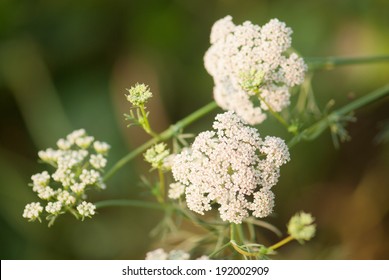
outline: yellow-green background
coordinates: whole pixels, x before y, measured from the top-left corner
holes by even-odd
[[[37,163],[37,150],[54,147],[57,139],[78,128],[85,128],[88,133],[112,144],[109,166],[148,138],[139,128],[127,128],[123,116],[131,107],[124,97],[125,89],[138,81],[149,84],[155,96],[150,105],[152,126],[159,131],[212,100],[212,80],[203,67],[203,56],[209,45],[208,39],[212,23],[226,15],[232,15],[237,25],[248,19],[260,26],[276,16],[293,29],[293,46],[304,56],[358,56],[389,53],[389,2],[384,0],[257,1],[251,0],[179,0],[117,1],[87,0],[82,1],[2,0],[0,4],[0,253],[1,259],[142,259],[148,250],[155,248],[149,233],[162,216],[155,211],[130,208],[103,208],[93,219],[79,222],[69,215],[62,216],[51,229],[44,223],[28,223],[22,216],[24,205],[36,199],[29,185],[31,175],[42,171],[46,166]],[[304,246],[293,243],[281,249],[275,259],[389,259],[389,142],[377,144],[373,142],[389,118],[389,103],[387,99],[357,112],[358,122],[348,127],[353,140],[335,151],[328,132],[312,143],[301,143],[291,151],[292,161],[281,169],[281,182],[275,187],[276,206],[274,215],[265,220],[276,225],[285,232],[285,225],[292,214],[300,210],[311,212],[317,219],[318,231],[316,237]],[[332,98],[336,100],[336,108],[389,82],[389,67],[387,63],[361,66],[344,67],[331,71],[319,71],[312,81],[321,109]],[[140,185],[140,174],[148,174],[148,167],[139,159],[123,168],[108,184],[107,190],[90,196],[95,201],[111,198],[149,199]],[[269,120],[259,127],[261,134],[288,137],[273,120]],[[186,130],[197,131],[208,129],[216,111]],[[264,232],[269,244],[278,240],[274,235]]]

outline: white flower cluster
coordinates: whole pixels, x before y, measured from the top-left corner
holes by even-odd
[[[296,214],[290,219],[290,220],[287,226],[288,228],[288,233],[295,239],[301,243],[303,243],[313,238],[315,234],[316,230],[316,224],[314,224],[315,219],[314,218],[310,213],[301,212]]]
[[[190,254],[182,250],[172,250],[168,253],[166,252],[161,248],[160,248],[153,251],[147,252],[145,260],[189,260],[190,258]],[[207,260],[210,259],[206,256],[202,256],[197,260]]]
[[[213,78],[215,83],[214,92],[215,101],[222,109],[235,111],[246,123],[253,125],[265,121],[266,115],[263,111],[269,110],[268,105],[274,111],[278,112],[290,105],[290,97],[289,88],[302,83],[307,67],[303,60],[295,52],[289,55],[285,52],[291,47],[291,38],[292,30],[277,19],[273,19],[261,27],[247,21],[240,25],[233,24],[231,15],[219,20],[213,25],[210,38],[211,46],[206,53],[204,59],[206,69]],[[261,106],[257,107],[252,101],[257,98]]]
[[[143,106],[147,101],[149,99],[153,96],[152,95],[148,86],[144,84],[141,84],[137,83],[136,85],[126,90],[130,93],[126,96],[128,101],[132,103],[135,106]]]
[[[282,139],[275,137],[267,137],[263,140],[255,129],[248,126],[231,110],[225,113],[217,115],[212,127],[217,131],[206,131],[199,134],[195,139],[190,149],[185,149],[179,154],[175,156],[172,170],[175,180],[186,186],[185,192],[187,205],[189,209],[200,214],[210,210],[213,202],[218,203],[221,220],[239,224],[252,213],[254,217],[262,218],[268,216],[272,211],[274,204],[274,195],[270,189],[278,182],[280,167],[290,160],[288,148]]]
[[[84,129],[80,129],[72,132],[64,139],[59,139],[57,142],[58,149],[54,149],[50,148],[43,151],[39,151],[38,155],[42,161],[48,163],[57,169],[50,175],[47,170],[32,176],[32,188],[39,198],[47,202],[47,206],[43,207],[37,202],[26,205],[23,216],[31,221],[40,220],[39,216],[44,209],[48,214],[47,220],[53,221],[58,215],[68,211],[81,218],[90,217],[95,214],[95,206],[85,201],[86,197],[85,192],[87,188],[95,188],[104,189],[105,185],[102,178],[102,172],[107,163],[106,155],[111,146],[104,142],[94,141],[94,137],[87,135]]]
[[[144,156],[145,160],[151,164],[153,168],[163,168],[165,159],[169,156],[169,149],[167,149],[167,145],[164,143],[159,143],[148,149],[144,154]]]

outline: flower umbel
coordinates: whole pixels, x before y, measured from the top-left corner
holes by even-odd
[[[149,86],[142,84],[137,83],[136,85],[126,90],[130,93],[126,96],[128,101],[132,103],[135,106],[142,106],[146,103],[148,99],[152,97],[152,94],[150,90],[149,91]]]
[[[160,143],[155,145],[149,149],[144,153],[144,156],[145,160],[151,164],[153,168],[160,168],[163,166],[165,158],[170,155],[169,154],[169,148],[168,150],[165,143]]]
[[[37,218],[40,222],[40,214],[43,210],[43,208],[40,204],[39,202],[34,202],[26,205],[23,213],[23,217],[29,219],[29,221],[35,221]]]
[[[288,229],[288,233],[295,239],[301,243],[305,243],[303,242],[312,239],[315,234],[316,229],[316,225],[314,223],[314,219],[311,214],[303,212],[300,212],[293,216],[290,220],[287,227]]]
[[[77,210],[80,215],[81,215],[82,219],[83,221],[85,217],[87,217],[91,218],[95,213],[96,206],[93,204],[89,202],[83,201],[82,203],[77,206]]]
[[[225,110],[233,110],[246,122],[253,125],[263,122],[266,118],[264,111],[270,111],[279,112],[288,106],[290,97],[289,88],[302,83],[307,67],[302,58],[293,52],[287,53],[291,46],[291,38],[292,30],[283,23],[277,19],[273,19],[261,27],[247,21],[240,25],[233,24],[231,15],[219,20],[213,25],[210,38],[211,46],[206,53],[204,59],[205,67],[209,74],[213,77],[215,85],[214,90],[214,97],[217,104]],[[258,107],[251,100],[256,98],[260,102]]]
[[[102,142],[94,141],[94,137],[87,135],[84,129],[80,129],[72,132],[64,139],[59,139],[57,142],[58,150],[50,148],[44,151],[40,151],[38,154],[41,160],[55,167],[57,169],[50,175],[48,171],[43,171],[32,176],[32,190],[37,193],[38,197],[47,202],[45,207],[41,206],[38,202],[26,205],[23,216],[31,221],[40,220],[40,215],[44,209],[47,214],[46,219],[49,220],[49,227],[53,224],[58,215],[69,212],[78,218],[91,217],[94,213],[94,205],[90,203],[85,204],[86,193],[87,189],[91,188],[104,189],[105,185],[101,176],[101,173],[107,162],[105,156],[108,152],[109,148],[109,144]]]
[[[143,84],[137,84],[126,91],[130,92],[126,96],[128,101],[133,104],[135,110],[130,110],[130,114],[123,114],[130,122],[129,126],[133,125],[137,125],[141,126],[144,130],[146,132],[152,136],[158,135],[151,129],[148,118],[149,113],[146,109],[145,105],[148,99],[152,98],[152,94],[147,85]]]
[[[290,160],[288,148],[282,139],[275,137],[266,137],[264,141],[255,129],[248,126],[234,113],[230,111],[216,116],[213,128],[217,131],[206,131],[199,134],[195,139],[190,149],[185,149],[175,157],[172,169],[174,178],[186,187],[185,191],[188,208],[200,214],[211,209],[211,204],[215,202],[220,205],[219,210],[222,220],[238,224],[251,215],[261,218],[268,216],[272,211],[274,204],[274,195],[271,190],[278,180],[280,167]]]

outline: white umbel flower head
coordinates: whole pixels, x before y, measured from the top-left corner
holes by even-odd
[[[144,154],[144,156],[145,160],[151,164],[153,168],[160,168],[164,165],[164,161],[169,155],[169,149],[167,149],[167,145],[164,143],[158,143],[152,147],[147,150]]]
[[[290,105],[289,87],[302,84],[307,67],[302,58],[292,52],[289,56],[286,52],[291,46],[291,38],[292,30],[283,23],[277,19],[273,19],[261,27],[247,21],[240,25],[233,24],[231,15],[217,21],[212,28],[210,39],[211,46],[206,53],[204,59],[205,68],[215,81],[214,96],[217,105],[226,110],[233,110],[246,122],[253,125],[263,122],[266,117],[265,111],[269,110],[268,104],[274,112],[279,112]],[[257,98],[261,101],[258,107],[252,102],[252,98]]]
[[[89,202],[84,201],[79,205],[77,206],[77,210],[82,217],[83,220],[86,217],[90,217],[94,215],[95,213],[96,206],[93,204]]]
[[[76,198],[71,194],[68,191],[60,189],[58,192],[57,196],[57,200],[63,204],[64,205],[68,206],[72,205],[76,203]]]
[[[110,149],[110,145],[104,142],[99,141],[95,141],[93,144],[93,146],[95,150],[97,153],[105,155],[109,150]]]
[[[80,129],[76,130],[67,135],[66,139],[72,144],[75,144],[77,140],[78,139],[79,139],[86,135],[86,133],[85,129]]]
[[[94,137],[88,135],[84,129],[79,129],[70,133],[64,138],[59,139],[57,142],[58,149],[54,149],[50,148],[38,153],[41,160],[56,168],[54,172],[50,174],[46,171],[36,174],[31,177],[32,181],[31,185],[33,191],[37,194],[39,198],[46,201],[46,205],[42,206],[35,204],[28,205],[23,215],[31,220],[39,219],[39,213],[46,208],[46,217],[49,227],[54,223],[58,215],[66,212],[77,213],[79,205],[82,218],[94,215],[94,205],[82,203],[87,197],[86,190],[93,188],[105,189],[102,174],[107,163],[106,157],[110,148],[109,144],[98,141],[94,141]],[[39,207],[42,207],[41,211]]]
[[[75,140],[77,141],[75,141],[78,146],[83,149],[87,149],[92,143],[94,141],[94,137],[92,136],[83,136],[85,137],[80,137]]]
[[[136,85],[126,90],[130,93],[126,96],[128,101],[132,103],[135,106],[142,106],[146,103],[148,99],[152,97],[152,94],[148,86],[144,84],[141,84],[137,83]]]
[[[73,185],[70,188],[74,193],[79,194],[83,193],[85,189],[85,187],[86,187],[84,183],[77,183]]]
[[[98,155],[92,154],[89,161],[92,166],[97,169],[101,169],[105,167],[107,162],[107,159],[101,154],[96,154]]]
[[[62,202],[58,201],[54,202],[49,202],[45,208],[46,212],[50,213],[51,214],[58,215],[60,213],[62,206]]]
[[[39,216],[42,211],[43,211],[43,207],[41,206],[39,202],[34,202],[26,205],[23,213],[23,217],[27,219],[29,219],[29,221],[35,221],[36,219],[40,220]]]
[[[185,192],[188,208],[200,214],[211,209],[211,203],[215,202],[220,205],[219,210],[222,220],[239,224],[251,214],[256,217],[266,217],[271,213],[274,205],[274,196],[270,189],[277,183],[279,175],[279,167],[289,161],[289,151],[284,141],[276,137],[262,139],[256,129],[249,127],[234,113],[230,111],[223,114],[217,115],[213,127],[216,131],[206,131],[199,134],[195,139],[190,149],[185,149],[175,157],[172,169],[174,178],[180,183],[186,186]]]
[[[71,142],[65,139],[62,138],[58,140],[57,143],[58,148],[62,150],[67,150],[71,148],[72,144]]]
[[[51,198],[56,195],[56,193],[51,187],[47,186],[48,187],[43,187],[38,190],[38,197],[44,200],[47,200]]]
[[[43,173],[38,173],[34,175],[31,176],[32,182],[33,180],[33,185],[36,186],[45,187],[50,181],[50,176],[48,172],[46,171],[41,172]]]
[[[288,233],[295,239],[301,243],[303,243],[313,238],[315,234],[316,230],[316,224],[314,224],[315,219],[314,218],[310,213],[300,212],[301,213],[296,213],[290,220],[287,226],[288,228]]]
[[[98,182],[101,178],[101,176],[99,172],[95,170],[91,169],[92,170],[83,169],[81,174],[80,177],[81,182],[86,185],[92,185]]]

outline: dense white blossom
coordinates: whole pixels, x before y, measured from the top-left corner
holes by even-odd
[[[45,187],[43,187],[37,190],[38,196],[40,198],[44,200],[47,200],[51,198],[56,195],[56,193],[51,187],[47,186]],[[34,191],[34,188],[33,189]]]
[[[144,154],[144,156],[145,160],[151,164],[153,168],[159,168],[163,167],[164,161],[169,155],[169,149],[167,149],[167,145],[164,143],[159,143],[148,149]]]
[[[58,215],[61,210],[62,206],[62,202],[58,201],[54,202],[49,202],[45,208],[46,212],[50,213],[51,214]]]
[[[130,93],[126,96],[128,101],[132,103],[135,106],[142,106],[146,103],[148,99],[152,97],[152,94],[148,86],[144,84],[141,84],[137,83],[136,85],[126,90]]]
[[[32,181],[34,186],[46,186],[50,181],[50,176],[48,172],[46,171],[41,172],[43,173],[38,173],[34,175],[31,176]]]
[[[23,217],[29,219],[29,221],[33,221],[40,218],[39,217],[40,213],[43,211],[43,207],[41,206],[39,202],[34,202],[26,205],[23,213]]]
[[[51,174],[47,170],[36,174],[31,177],[32,183],[31,182],[32,189],[40,199],[48,201],[45,207],[35,204],[28,204],[24,212],[23,216],[31,220],[39,219],[39,214],[44,208],[48,214],[49,226],[53,224],[57,215],[65,211],[76,213],[76,209],[82,217],[91,217],[94,213],[94,204],[81,202],[87,197],[86,192],[88,188],[97,188],[104,189],[105,185],[103,182],[102,174],[103,170],[107,163],[106,155],[110,147],[106,142],[94,141],[94,137],[88,135],[84,129],[80,129],[72,132],[65,137],[58,140],[56,144],[58,149],[49,148],[38,153],[41,160],[56,168]]]
[[[59,157],[61,156],[62,152],[61,150],[55,150],[51,148],[49,148],[43,151],[39,151],[38,154],[39,158],[43,161],[52,164],[52,163],[56,163]]]
[[[77,206],[77,210],[82,217],[90,217],[94,215],[95,213],[96,206],[93,204],[89,202],[83,201],[82,203]]]
[[[85,169],[83,169],[81,174],[79,177],[82,183],[86,185],[92,185],[98,182],[101,178],[100,173],[97,171],[93,169],[89,170]]]
[[[230,111],[223,114],[218,114],[212,127],[217,131],[206,131],[199,134],[195,139],[190,149],[185,149],[175,157],[172,169],[175,180],[186,186],[185,192],[188,208],[200,214],[212,209],[211,204],[215,202],[220,205],[219,210],[222,220],[234,223],[240,223],[251,214],[256,217],[266,217],[271,213],[274,205],[274,195],[270,190],[278,181],[280,166],[290,160],[288,148],[282,139],[275,137],[266,137],[264,141],[255,129],[248,126],[234,113]]]
[[[92,143],[94,141],[94,137],[92,136],[86,136],[78,138],[76,140],[76,146],[77,144],[80,148],[84,149],[87,149]]]
[[[93,145],[94,148],[97,153],[102,154],[103,154],[103,155],[107,153],[110,148],[110,145],[104,142],[99,141],[95,141]]]
[[[65,190],[60,189],[58,192],[57,196],[57,200],[61,202],[62,203],[67,206],[75,204],[76,200],[76,197],[72,194]]]
[[[73,185],[69,188],[75,193],[78,194],[83,193],[84,190],[86,186],[84,183],[77,183]]]
[[[180,183],[171,183],[169,186],[168,197],[171,199],[177,199],[182,196],[185,192],[185,185],[184,185]]]
[[[107,159],[101,154],[96,154],[98,155],[92,154],[89,161],[93,167],[97,169],[101,169],[105,167],[107,162]]]
[[[66,139],[72,144],[75,144],[77,140],[85,136],[86,134],[86,133],[85,129],[78,129],[67,135]]]
[[[62,138],[58,140],[57,143],[58,148],[62,150],[66,150],[70,149],[70,148],[72,145],[73,144],[69,141],[65,139]]]
[[[247,21],[240,25],[233,24],[231,15],[216,21],[212,28],[210,38],[211,46],[206,53],[204,59],[205,67],[214,80],[214,98],[218,105],[225,110],[233,110],[246,122],[250,124],[259,124],[267,117],[265,111],[269,110],[268,104],[273,111],[278,112],[289,106],[290,100],[289,87],[302,84],[307,67],[302,58],[293,52],[288,56],[287,51],[291,46],[291,38],[292,30],[283,23],[277,19],[273,19],[261,27]],[[252,102],[256,97],[263,101],[258,106]]]
[[[315,234],[316,230],[316,224],[314,224],[315,219],[314,218],[310,213],[301,212],[296,214],[295,214],[290,220],[287,226],[289,235],[301,243],[303,243],[313,238]]]

